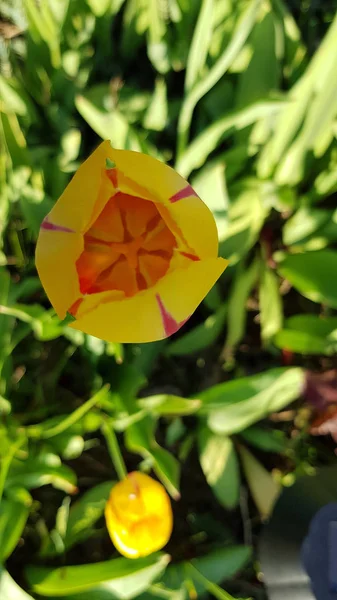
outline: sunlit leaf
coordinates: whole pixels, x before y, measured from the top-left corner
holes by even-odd
[[[232,440],[226,436],[213,434],[208,428],[204,427],[199,431],[199,441],[200,463],[208,483],[219,502],[226,508],[233,508],[237,505],[239,498],[240,476],[238,463],[235,449]]]
[[[267,517],[270,515],[276,500],[280,492],[280,485],[274,480],[272,476],[252,454],[244,447],[240,446],[239,450],[245,474],[253,497],[262,517]]]
[[[213,432],[227,435],[238,432],[252,424],[262,419],[272,412],[280,410],[299,397],[302,392],[304,381],[304,371],[299,368],[275,368],[257,375],[240,378],[216,385],[201,393],[199,397],[203,402],[203,406],[200,410],[208,415],[208,425]]]
[[[170,559],[168,555],[160,554],[145,558],[131,560],[123,558],[117,558],[103,562],[74,566],[67,566],[58,568],[40,567],[31,566],[26,568],[26,576],[30,585],[35,592],[45,596],[65,596],[69,594],[79,594],[89,589],[93,597],[101,590],[115,594],[116,599],[127,600],[135,597],[147,588],[150,583],[164,571]]]

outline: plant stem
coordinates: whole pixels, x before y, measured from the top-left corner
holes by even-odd
[[[109,390],[109,386],[104,386],[100,391],[95,394],[92,398],[87,401],[63,420],[59,423],[53,427],[42,432],[41,438],[48,439],[64,432],[70,427],[76,423],[92,408],[104,399],[107,395]]]
[[[106,441],[110,456],[114,466],[119,479],[122,480],[127,476],[127,470],[121,453],[116,435],[114,429],[105,421],[102,426],[101,429]]]

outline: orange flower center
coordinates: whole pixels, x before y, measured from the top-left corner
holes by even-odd
[[[126,296],[132,296],[138,292],[153,286],[166,273],[169,268],[174,249],[177,245],[175,237],[167,226],[154,203],[122,192],[118,191],[107,203],[97,219],[84,236],[84,250],[76,263],[81,294],[91,294],[105,291],[116,290],[123,291]]]

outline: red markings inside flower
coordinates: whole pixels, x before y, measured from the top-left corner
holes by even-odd
[[[170,203],[174,203],[185,198],[192,196],[198,197],[192,186],[188,184],[186,187],[180,190],[175,194],[169,198]]]
[[[63,232],[70,233],[76,233],[72,229],[62,226],[50,222],[46,217],[41,224],[41,229],[48,230]]]
[[[193,261],[200,261],[200,258],[196,255],[189,253],[181,251],[180,254],[185,257]]]
[[[94,223],[84,235],[84,250],[76,263],[81,294],[90,294],[114,290],[123,291],[128,298],[139,292],[152,286],[168,271],[174,250],[178,246],[175,237],[166,224],[154,203],[144,199],[118,191],[110,199]]]
[[[177,332],[187,321],[189,317],[181,322],[177,322],[169,312],[167,311],[159,294],[156,294],[156,298],[159,308],[166,336],[170,336]]]

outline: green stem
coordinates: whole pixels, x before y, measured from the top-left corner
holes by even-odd
[[[114,429],[105,421],[102,426],[101,429],[106,441],[110,456],[114,466],[119,479],[122,480],[127,476],[127,470],[121,453],[116,435]]]
[[[190,563],[188,563],[188,571],[190,571],[191,575],[205,587],[209,594],[210,594],[219,600],[235,600],[231,595],[214,583],[209,580],[200,573],[196,567]],[[247,600],[252,600],[252,598],[248,598]],[[239,600],[243,600],[245,599],[236,599]]]
[[[59,423],[53,427],[42,432],[41,438],[48,439],[66,431],[70,427],[75,424],[92,408],[103,400],[104,400],[107,395],[109,391],[109,386],[104,386],[100,391],[95,394],[92,398],[87,401],[63,420]]]

